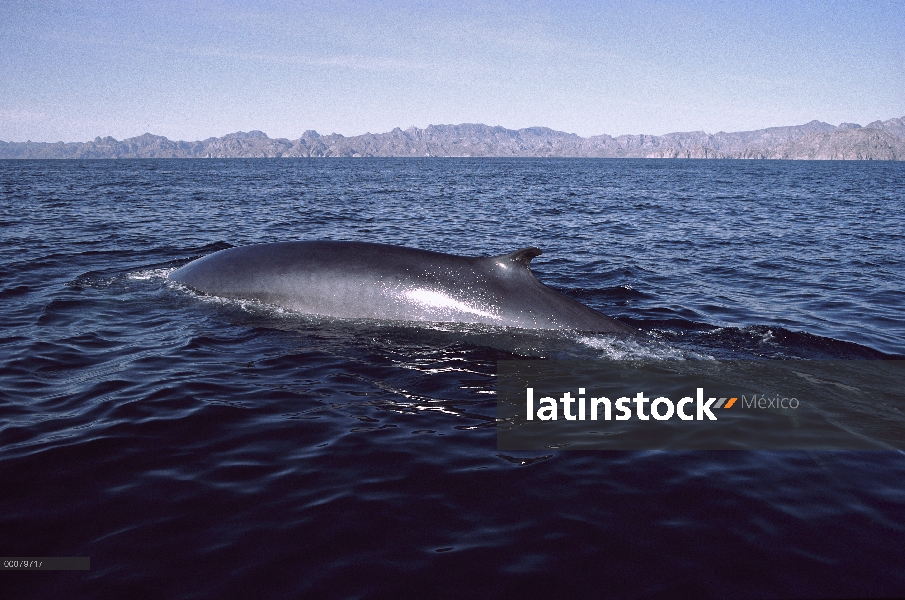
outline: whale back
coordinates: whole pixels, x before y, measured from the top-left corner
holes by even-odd
[[[389,245],[359,242],[317,241],[272,243],[230,248],[198,259],[171,273],[169,278],[203,293],[222,297],[255,300],[307,314],[356,319],[481,323],[537,329],[573,329],[586,331],[629,332],[630,328],[543,285],[530,271],[530,261],[542,252],[533,246],[495,257],[466,257]]]

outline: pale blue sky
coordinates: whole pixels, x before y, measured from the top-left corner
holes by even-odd
[[[820,120],[835,124],[905,116],[905,2],[893,2],[413,2],[344,1],[273,3],[194,1],[121,3],[0,0],[0,141],[82,141],[108,135],[121,139],[149,132],[175,139],[193,140],[259,128],[272,137],[298,138],[306,129],[350,135],[432,124],[478,122],[512,128],[544,126],[581,135],[743,130]]]

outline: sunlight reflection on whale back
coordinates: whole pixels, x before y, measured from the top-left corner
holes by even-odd
[[[451,318],[460,313],[477,316],[491,320],[503,320],[499,314],[499,310],[492,312],[475,307],[454,298],[440,291],[424,288],[415,288],[404,293],[405,298],[423,306],[443,312],[447,312]]]

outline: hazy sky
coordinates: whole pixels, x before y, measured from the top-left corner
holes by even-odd
[[[83,141],[108,134],[120,139],[150,132],[174,139],[193,140],[259,128],[272,137],[298,138],[306,129],[350,135],[433,124],[476,122],[515,128],[541,125],[581,135],[692,131],[732,131],[802,123],[815,119],[835,124],[905,116],[905,6],[902,1],[812,2],[491,2],[363,2],[345,1],[265,3],[200,1],[104,2],[55,2],[0,0],[0,141]]]

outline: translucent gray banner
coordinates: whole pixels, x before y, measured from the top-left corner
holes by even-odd
[[[498,362],[498,449],[510,451],[557,448],[623,450],[781,450],[796,449],[825,450],[905,449],[905,361],[560,361],[526,360]]]

